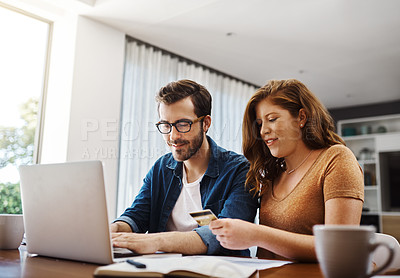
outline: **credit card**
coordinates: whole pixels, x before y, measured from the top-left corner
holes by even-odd
[[[217,218],[213,212],[209,209],[205,209],[207,210],[203,210],[189,213],[200,226],[204,226],[209,225],[209,224],[212,220],[216,220]]]

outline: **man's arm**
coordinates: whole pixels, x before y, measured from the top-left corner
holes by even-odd
[[[143,181],[143,184],[140,190],[131,206],[127,208],[121,216],[114,220],[110,227],[111,233],[120,232],[131,232],[144,233],[148,231],[150,218],[150,205],[152,197],[151,186],[153,178],[153,174],[155,165],[149,170],[149,171]]]
[[[111,233],[124,232],[132,232],[130,225],[125,222],[121,221],[117,221],[111,224],[110,225],[110,229]]]
[[[147,234],[123,233],[116,233],[112,234],[113,244],[116,247],[127,248],[139,254],[147,254],[154,253],[158,251],[177,253],[181,253],[187,255],[200,254],[204,254],[207,252],[207,248],[200,237],[197,232],[193,231],[188,232],[167,232]]]

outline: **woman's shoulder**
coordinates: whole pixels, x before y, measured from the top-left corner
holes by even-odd
[[[317,163],[318,167],[317,166],[314,168],[318,175],[321,174],[325,175],[334,171],[339,171],[341,175],[349,175],[349,173],[357,173],[358,176],[360,172],[361,174],[361,169],[356,157],[350,149],[344,145],[340,144],[336,144],[331,146],[327,148],[321,153]],[[352,174],[349,176],[353,176]]]
[[[342,144],[334,144],[336,145],[332,145],[329,147],[328,148],[329,151],[332,152],[336,153],[347,152],[351,151],[348,147]]]
[[[325,152],[325,158],[328,159],[335,157],[351,158],[355,158],[354,154],[353,153],[349,148],[344,145],[340,144],[336,144],[327,148]]]

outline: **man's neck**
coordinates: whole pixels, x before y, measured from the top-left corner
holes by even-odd
[[[196,181],[199,178],[206,172],[210,158],[211,152],[209,143],[205,135],[204,134],[204,139],[202,145],[195,155],[194,155],[189,159],[183,162],[185,169],[187,177],[187,181],[188,183]]]

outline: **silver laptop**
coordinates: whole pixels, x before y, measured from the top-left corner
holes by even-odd
[[[103,172],[102,164],[99,160],[56,164],[48,164],[24,166],[19,167],[21,186],[22,205],[23,209],[27,251],[33,254],[103,264],[113,263],[113,252],[109,228]]]

